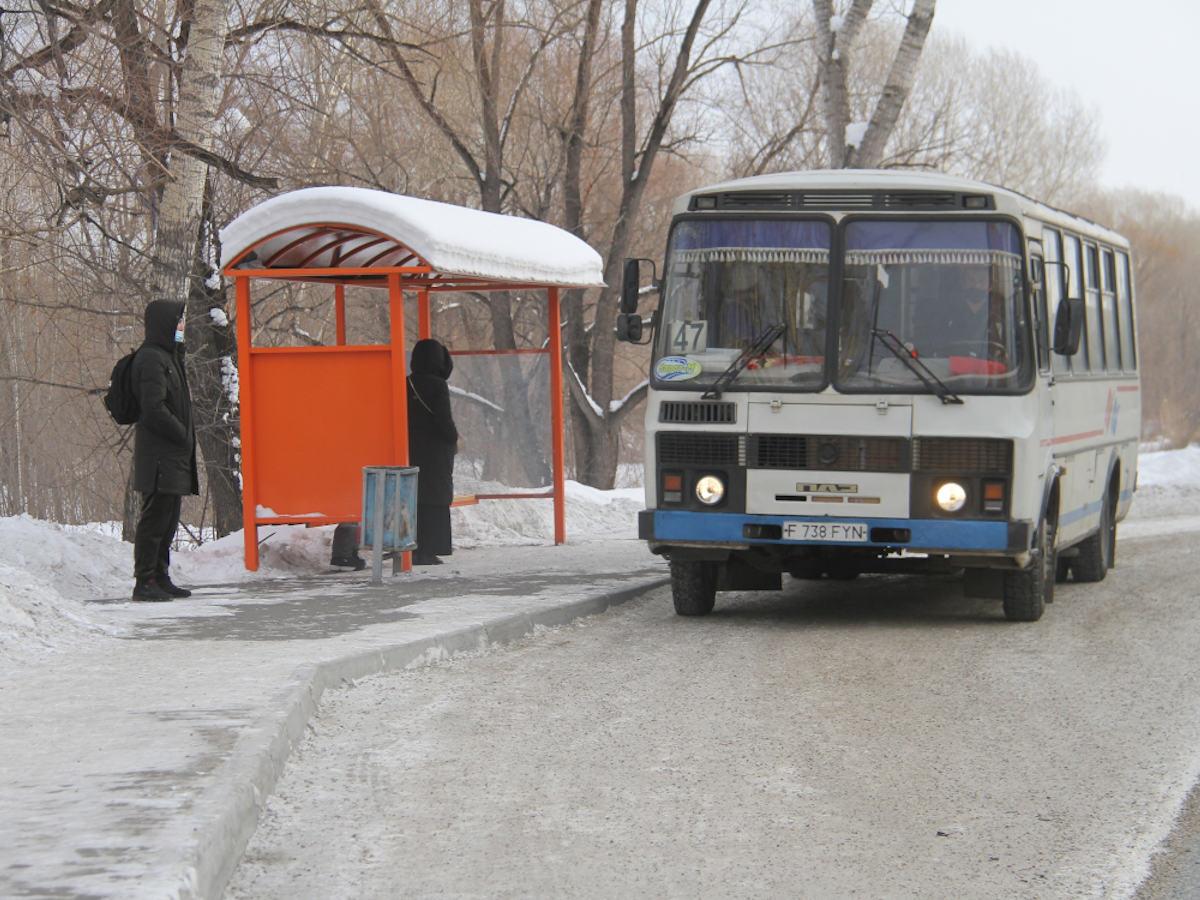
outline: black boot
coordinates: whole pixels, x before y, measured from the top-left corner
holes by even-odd
[[[438,556],[430,554],[428,555],[414,554],[412,561],[414,565],[418,565],[422,566],[429,565],[440,565],[444,563]]]
[[[156,576],[156,581],[160,588],[169,595],[174,598],[184,598],[192,596],[192,591],[175,585],[167,574]]]
[[[352,523],[341,523],[335,529],[332,545],[331,566],[349,567],[358,570],[365,568],[366,562],[358,553],[358,526]]]
[[[131,597],[132,601],[153,602],[164,602],[172,600],[172,596],[161,587],[154,577],[144,579],[139,579],[136,584]]]

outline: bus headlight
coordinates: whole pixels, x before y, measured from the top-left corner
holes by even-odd
[[[965,504],[967,496],[965,488],[957,482],[949,481],[940,485],[936,492],[935,499],[938,506],[944,511],[953,513],[962,509]]]
[[[714,475],[706,475],[698,479],[695,490],[695,495],[700,502],[706,505],[716,505],[723,499],[725,492],[725,484],[720,478]]]

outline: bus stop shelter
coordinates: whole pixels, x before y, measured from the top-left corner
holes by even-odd
[[[545,290],[548,337],[545,347],[508,350],[451,350],[452,354],[549,354],[552,486],[549,492],[478,495],[480,499],[552,498],[555,543],[565,542],[562,361],[560,288],[602,286],[602,260],[590,246],[567,232],[543,222],[361,188],[319,186],[278,195],[245,212],[221,231],[223,274],[235,282],[245,566],[258,569],[258,526],[290,524],[318,525],[360,521],[363,466],[408,465],[407,361],[404,309],[407,295],[417,302],[418,338],[431,337],[431,293]],[[328,346],[255,346],[251,282],[267,279],[328,285],[334,302],[336,343]],[[353,285],[387,291],[389,334],[387,343],[351,345],[346,342],[346,287]]]

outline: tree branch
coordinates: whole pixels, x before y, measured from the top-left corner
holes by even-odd
[[[483,180],[478,163],[469,149],[442,113],[424,93],[414,73],[399,48],[403,45],[395,37],[386,15],[376,0],[368,0],[369,9],[383,33],[383,38],[380,42],[400,72],[403,80],[413,96],[435,125],[449,141],[456,154],[460,156],[477,185],[482,188]]]

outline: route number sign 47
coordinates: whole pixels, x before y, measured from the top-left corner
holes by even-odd
[[[707,321],[676,320],[669,324],[670,351],[680,355],[703,352],[707,349]]]

